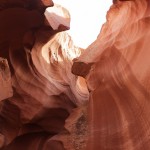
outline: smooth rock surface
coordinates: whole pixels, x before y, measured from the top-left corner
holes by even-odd
[[[93,64],[90,69],[87,69],[86,81],[90,92],[90,101],[88,105],[89,137],[87,144],[86,150],[147,150],[150,146],[150,140],[149,136],[150,132],[150,121],[149,117],[150,113],[150,74],[150,61],[149,57],[150,49],[149,50],[150,45],[149,41],[150,37],[150,15],[149,11],[150,9],[149,0],[144,0],[142,1],[136,0],[130,1],[116,1],[114,5],[109,9],[107,16],[107,21],[103,26],[97,40],[89,46],[83,54],[77,59],[75,61],[73,68],[73,72],[79,74],[78,70],[75,69],[79,67],[81,70],[85,70],[85,66],[81,69],[81,62],[85,64]]]
[[[53,30],[56,30],[60,27],[58,26],[63,26],[67,29],[64,30],[66,30],[70,28],[70,15],[68,11],[64,8],[61,6],[57,4],[56,4],[52,7],[47,8],[44,14],[47,20],[51,26],[52,26]]]
[[[72,110],[78,106],[81,106],[86,104],[89,98],[89,94],[86,83],[84,78],[76,76],[71,73],[71,68],[73,63],[73,59],[80,56],[83,50],[73,44],[71,37],[64,31],[69,29],[70,17],[69,12],[63,7],[56,5],[52,5],[52,1],[9,1],[3,1],[0,4],[1,8],[0,15],[0,19],[4,21],[0,25],[0,58],[0,83],[0,149],[5,150],[46,150],[50,149],[54,150],[58,149],[63,150],[64,148],[62,141],[56,137],[66,132],[65,125],[66,120],[72,112]],[[53,24],[49,24],[44,15],[44,11],[48,6],[52,6],[52,10],[57,12],[56,18],[60,21],[57,28],[53,28]],[[63,21],[58,17],[60,16],[68,19]]]
[[[0,57],[0,101],[8,98],[12,96],[13,96],[13,92],[12,88],[11,77],[10,71],[7,60],[3,58]]]
[[[65,31],[69,29],[70,17],[69,12],[64,8],[58,5],[54,5],[52,1],[41,0],[33,1],[21,1],[3,0],[0,4],[0,20],[3,20],[0,25],[0,149],[3,150],[105,150],[149,150],[150,146],[150,108],[150,68],[149,49],[150,45],[149,41],[150,37],[150,4],[149,0],[115,1],[114,2],[107,14],[107,21],[103,26],[99,35],[95,41],[85,50],[75,46],[71,38]],[[50,6],[51,12],[57,12],[48,23],[49,12],[46,17],[44,15],[45,9]]]

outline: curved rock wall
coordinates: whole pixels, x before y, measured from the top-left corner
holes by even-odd
[[[70,29],[70,17],[69,13],[66,9],[47,0],[22,1],[2,0],[0,4],[0,20],[2,20],[0,27],[0,149],[5,150],[89,150],[148,150],[150,147],[149,134],[150,136],[150,107],[150,61],[149,57],[150,21],[150,4],[149,0],[114,0],[113,4],[107,14],[107,21],[103,26],[99,35],[95,41],[85,50],[74,45],[70,36],[64,31]],[[51,8],[45,9],[49,6]]]
[[[0,148],[4,150],[43,150],[49,150],[64,149],[63,143],[55,137],[63,132],[68,133],[64,126],[65,126],[65,121],[72,112],[72,110],[78,106],[81,106],[86,104],[89,98],[89,93],[84,78],[76,76],[71,73],[72,61],[75,58],[80,56],[83,50],[75,46],[70,36],[64,31],[69,29],[70,21],[70,16],[68,11],[64,8],[58,5],[54,5],[52,1],[39,1],[3,1],[0,3],[1,9],[0,14],[0,18],[2,21],[0,25],[0,103]],[[51,6],[46,11],[44,10],[49,6]]]
[[[150,61],[149,57],[150,49],[149,50],[150,45],[149,41],[150,37],[150,4],[148,0],[138,1],[140,0],[134,0],[130,1],[115,1],[108,12],[107,17],[107,21],[103,26],[97,40],[89,46],[86,50],[79,58],[75,60],[72,71],[74,73],[85,77],[90,91],[90,101],[88,105],[89,135],[86,150],[146,150],[150,148],[150,141],[149,137],[150,127],[150,117],[149,119],[150,111],[149,107],[150,105]],[[85,70],[86,74],[84,74],[77,69]],[[82,69],[81,64],[84,64]]]

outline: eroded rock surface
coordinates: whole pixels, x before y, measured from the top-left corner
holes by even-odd
[[[1,8],[0,15],[0,19],[3,20],[0,26],[0,56],[3,58],[0,58],[0,148],[3,150],[48,150],[64,149],[62,141],[55,137],[65,132],[69,133],[65,128],[65,122],[75,107],[87,104],[89,97],[89,93],[84,78],[76,76],[71,73],[72,61],[75,58],[80,56],[83,50],[75,46],[70,36],[64,31],[69,29],[70,21],[70,16],[68,11],[63,7],[56,5],[53,6],[53,2],[44,0],[40,1],[9,1],[2,1],[0,4]],[[48,16],[59,21],[53,24],[53,21],[47,22],[49,21],[44,15],[44,11],[49,6],[51,6],[53,11],[57,12],[54,16],[51,12]],[[65,21],[67,17],[67,25]]]
[[[13,94],[11,79],[10,69],[9,68],[8,63],[6,59],[0,58],[0,101],[8,98],[12,96]]]
[[[0,20],[3,20],[0,25],[0,125],[0,149],[5,150],[90,150],[148,150],[150,147],[150,118],[149,120],[150,112],[150,68],[149,49],[150,45],[149,41],[150,37],[150,4],[149,0],[135,0],[129,1],[118,0],[114,2],[107,14],[107,21],[103,26],[97,40],[84,50],[74,45],[72,39],[65,31],[70,28],[70,16],[68,11],[61,6],[53,4],[53,2],[45,0],[23,1],[2,0],[0,3]],[[50,7],[45,11],[48,6]]]
[[[149,57],[150,49],[149,50],[150,45],[149,41],[150,37],[150,9],[149,0],[144,0],[142,1],[136,0],[130,1],[115,1],[108,12],[107,17],[107,21],[103,26],[99,35],[96,41],[90,45],[87,49],[79,58],[75,60],[73,72],[79,74],[78,69],[76,72],[77,65],[78,63],[80,69],[85,71],[85,66],[81,69],[81,62],[85,64],[93,64],[90,69],[87,67],[86,79],[90,93],[90,102],[88,108],[89,131],[90,131],[86,149],[87,150],[146,150],[150,148],[150,139],[149,135],[150,127],[150,121],[149,117],[150,113],[150,81],[150,61]]]

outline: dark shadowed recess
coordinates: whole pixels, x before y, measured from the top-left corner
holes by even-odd
[[[66,110],[60,108],[44,109],[43,110],[42,114],[38,115],[34,118],[28,123],[24,124],[21,123],[22,121],[20,117],[20,111],[12,102],[8,100],[5,100],[0,103],[1,104],[0,119],[0,131],[3,135],[7,137],[7,141],[8,145],[2,149],[0,150],[48,150],[48,148],[51,148],[51,150],[55,150],[59,148],[59,150],[63,149],[63,147],[61,143],[57,141],[46,141],[49,139],[53,136],[64,130],[64,126],[66,118],[70,115],[69,114]]]
[[[10,144],[1,150],[50,150],[48,149],[53,150],[64,150],[63,147],[62,143],[57,141],[48,141],[48,139],[52,137],[52,135],[47,133],[48,132],[41,132],[37,133],[32,133],[23,135],[18,137]]]

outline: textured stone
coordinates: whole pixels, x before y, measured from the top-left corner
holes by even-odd
[[[75,60],[76,66],[79,65],[81,72],[86,69],[80,67],[81,62],[85,64],[93,63],[91,70],[87,69],[86,81],[90,92],[90,101],[88,105],[89,135],[86,150],[127,150],[125,149],[134,150],[147,150],[150,146],[149,136],[150,126],[150,118],[149,120],[150,110],[149,108],[150,104],[149,100],[150,98],[150,67],[149,50],[150,42],[149,44],[150,34],[150,24],[149,1],[145,0],[141,1],[137,0],[131,1],[118,1],[109,9],[107,16],[107,20],[102,29],[96,41],[88,47],[84,53],[80,57]]]
[[[68,11],[64,8],[61,6],[57,4],[55,4],[54,7],[50,7],[46,9],[45,13],[44,13],[47,20],[54,30],[58,30],[59,29],[63,31],[66,30],[70,29],[70,15]]]
[[[149,49],[150,45],[149,41],[150,37],[150,9],[149,0],[115,1],[114,2],[107,14],[107,20],[96,40],[85,50],[74,45],[72,39],[64,30],[68,30],[70,26],[70,16],[68,11],[64,8],[58,5],[53,5],[52,1],[39,0],[29,1],[8,1],[2,0],[0,4],[0,18],[2,21],[0,25],[0,125],[0,149],[3,150],[92,150],[149,150],[150,144],[149,138],[150,132],[150,105],[149,101],[150,97],[150,68]],[[52,6],[49,12],[44,15],[44,11],[48,6]],[[51,16],[52,12],[56,14]]]
[[[13,96],[13,92],[12,88],[11,77],[10,71],[7,60],[0,57],[0,101],[8,98],[12,96]]]

